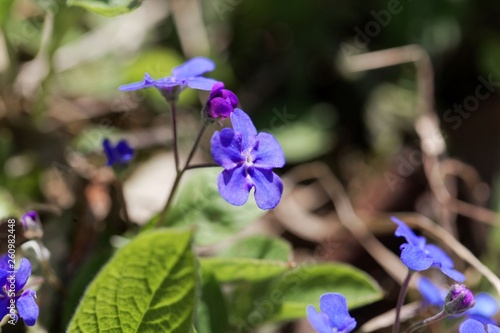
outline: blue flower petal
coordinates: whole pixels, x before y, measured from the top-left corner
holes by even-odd
[[[417,247],[406,243],[401,246],[402,251],[400,257],[402,262],[410,269],[416,271],[422,271],[428,269],[433,264],[433,260],[427,256],[425,252],[421,249]]]
[[[276,139],[271,134],[267,133],[259,133],[257,136],[257,141],[258,143],[255,147],[253,153],[254,160],[253,162],[256,168],[265,168],[270,169],[283,167],[285,163],[285,157],[282,149],[280,145]]]
[[[250,118],[242,109],[236,108],[231,115],[231,120],[234,131],[242,133],[242,145],[243,149],[250,149],[254,147],[255,138],[257,135],[257,131],[253,123]]]
[[[446,290],[438,287],[428,279],[422,276],[418,282],[417,287],[419,291],[428,303],[435,306],[440,307],[444,306],[444,302],[446,294]]]
[[[268,209],[272,209],[276,207],[280,201],[283,190],[283,184],[279,176],[270,170],[267,170],[255,168],[249,168],[248,171],[249,174],[252,179],[255,186],[255,199],[258,207],[263,210]]]
[[[500,329],[499,327],[494,325],[488,324],[487,327],[488,333],[500,333]]]
[[[155,86],[155,80],[147,73],[145,73],[143,81],[136,82],[124,85],[121,85],[119,88],[120,91],[132,91],[141,89]]]
[[[124,164],[128,162],[133,158],[134,152],[134,151],[128,144],[125,140],[120,140],[117,145],[115,149],[119,158],[119,163],[120,163]]]
[[[213,79],[201,77],[193,77],[195,78],[190,78],[186,79],[186,83],[190,88],[195,89],[207,91],[209,91],[212,89],[213,85],[217,83],[218,81]]]
[[[245,157],[241,153],[241,134],[235,133],[232,129],[228,128],[224,128],[221,132],[215,132],[211,139],[211,152],[212,156],[216,163],[217,163],[227,170],[235,168],[239,164],[245,163]]]
[[[314,306],[310,305],[307,308],[307,316],[309,321],[311,325],[317,332],[322,333],[332,333],[332,330],[330,326],[328,316],[325,314],[317,312],[317,311]]]
[[[452,260],[446,253],[446,252],[439,247],[433,244],[427,244],[424,248],[427,253],[432,257],[436,265],[440,267],[444,267],[453,268],[454,264]]]
[[[28,259],[24,258],[22,258],[20,262],[19,266],[15,275],[15,283],[16,293],[22,290],[31,274],[32,269],[31,264]]]
[[[343,332],[347,333],[354,329],[356,325],[356,321],[350,316],[348,311],[347,302],[345,298],[342,294],[336,293],[326,293],[321,296],[320,301],[320,306],[321,312],[326,314],[328,316],[331,327],[335,329],[336,328],[339,332]]]
[[[8,297],[4,297],[0,298],[0,322],[8,313],[9,315],[9,310],[10,300]]]
[[[415,235],[411,228],[408,227],[404,222],[397,218],[393,216],[392,215],[391,220],[398,225],[398,227],[395,232],[395,236],[402,237],[404,237],[408,243],[413,245],[414,246],[422,247],[425,245],[426,241],[425,237]]]
[[[458,271],[452,268],[442,267],[439,269],[446,275],[457,282],[462,283],[466,280],[466,279],[465,275]]]
[[[221,196],[227,201],[231,204],[238,206],[245,204],[248,199],[248,196],[253,184],[250,178],[247,177],[245,164],[230,170],[224,170],[218,177],[218,189]]]
[[[485,324],[496,324],[496,320],[490,319],[499,311],[499,306],[497,301],[494,297],[487,293],[481,292],[474,296],[476,302],[475,306],[467,311],[466,315],[479,321]]]
[[[213,61],[207,58],[203,57],[196,57],[187,61],[181,65],[176,67],[172,71],[172,75],[176,78],[188,78],[198,76],[215,69],[215,65]]]
[[[35,324],[39,314],[39,309],[37,304],[34,299],[36,297],[36,293],[32,290],[27,290],[23,292],[23,293],[16,302],[16,304],[19,315],[24,321],[27,326],[32,326]]]
[[[9,271],[13,270],[9,267],[9,262],[8,264],[9,258],[7,254],[3,254],[5,255],[0,256],[0,269],[8,271]]]
[[[484,325],[477,321],[470,319],[468,319],[461,324],[459,330],[460,333],[486,333],[485,328],[484,330]]]

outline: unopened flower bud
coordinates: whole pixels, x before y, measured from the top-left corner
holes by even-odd
[[[204,108],[203,112],[205,117],[212,121],[215,119],[224,119],[229,117],[230,115],[238,105],[238,99],[235,94],[231,91],[224,88],[224,84],[221,82],[217,82],[212,88],[209,98]]]
[[[449,291],[445,299],[444,311],[450,315],[457,315],[461,314],[471,308],[475,306],[475,301],[473,293],[463,285],[459,284],[455,284],[451,286]]]

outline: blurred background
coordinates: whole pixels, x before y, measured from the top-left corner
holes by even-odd
[[[41,313],[36,331],[63,332],[85,288],[122,238],[152,218],[163,207],[174,175],[169,110],[160,93],[152,89],[128,93],[118,91],[119,85],[141,80],[146,71],[155,78],[169,76],[172,68],[195,56],[208,56],[216,62],[216,70],[206,75],[221,81],[239,97],[240,107],[250,114],[259,130],[274,133],[286,153],[287,166],[279,171],[284,177],[287,188],[280,207],[253,223],[247,223],[240,233],[264,233],[282,236],[293,244],[296,261],[305,260],[322,249],[321,260],[339,260],[358,266],[374,276],[387,293],[383,301],[354,311],[359,324],[393,307],[399,286],[340,222],[324,190],[304,170],[314,162],[322,163],[340,179],[355,210],[370,223],[386,212],[413,211],[439,222],[447,219],[449,228],[473,253],[495,259],[494,233],[488,233],[497,215],[476,207],[496,208],[500,134],[500,4],[496,1],[449,0],[415,1],[316,0],[312,1],[206,0],[88,1],[73,0],[70,8],[61,0],[1,0],[0,9],[0,217],[19,216],[30,208],[39,211],[45,230],[43,241],[50,254],[50,262],[64,287],[62,291],[49,283],[42,284],[38,297]],[[429,182],[424,167],[421,140],[414,126],[420,116],[417,74],[413,63],[353,73],[349,68],[349,56],[417,43],[429,54],[434,70],[434,116],[447,148],[437,157],[448,162],[440,169],[453,197],[475,205],[467,211],[442,204]],[[112,169],[106,168],[101,144],[103,138],[127,139],[138,152],[123,186],[130,222],[124,219]],[[199,112],[208,94],[187,90],[181,93],[179,119],[181,148],[188,149],[200,127]],[[265,332],[311,332],[305,321],[275,326]],[[391,228],[369,228],[396,253],[400,242],[393,239]],[[209,140],[217,125],[207,132],[196,158],[198,162],[211,162]],[[139,7],[122,15],[107,17],[94,11],[112,15],[114,6]],[[223,231],[209,229],[214,237],[199,249],[208,253]],[[231,229],[226,238],[236,233]]]

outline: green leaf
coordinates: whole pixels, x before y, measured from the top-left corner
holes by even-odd
[[[263,259],[288,261],[291,257],[292,253],[291,245],[280,238],[271,237],[266,235],[254,235],[237,242],[231,246],[219,252],[217,256],[222,257],[245,258]]]
[[[102,15],[107,16],[116,16],[122,14],[128,13],[139,7],[144,0],[67,0],[67,6],[78,6],[83,8],[91,12]]]
[[[217,188],[217,177],[223,168],[211,168],[189,171],[194,174],[180,185],[181,190],[175,204],[167,215],[166,220],[169,226],[196,226],[195,243],[202,245],[208,245],[213,244],[233,235],[240,230],[266,213],[266,212],[258,208],[251,193],[247,203],[242,206],[234,206],[226,202],[220,195]]]
[[[377,283],[367,274],[349,265],[337,263],[325,263],[325,264],[301,266],[296,268],[277,279],[271,284],[267,294],[262,298],[282,306],[276,307],[277,312],[272,315],[272,320],[277,321],[292,320],[302,318],[306,315],[306,308],[309,304],[313,304],[319,308],[319,299],[321,295],[327,292],[335,292],[343,294],[346,298],[350,309],[372,303],[382,298],[383,294]]]
[[[201,300],[198,304],[197,313],[197,327],[199,333],[224,333],[229,332],[229,326],[227,304],[219,283],[216,279],[213,273],[205,271],[202,278],[203,282]]]
[[[14,0],[4,0],[0,1],[0,26],[4,26],[3,25],[6,19],[10,14],[12,3],[13,5]]]
[[[192,232],[183,230],[164,229],[141,234],[117,252],[88,288],[67,330],[72,333],[94,332],[156,332],[187,333],[192,330],[192,320],[195,302],[196,270],[196,260],[191,248]]]
[[[200,262],[202,269],[213,273],[218,281],[223,282],[252,281],[259,281],[274,277],[288,270],[290,266],[287,262],[272,260],[262,260],[247,258],[225,258],[211,257],[209,258],[200,258]]]

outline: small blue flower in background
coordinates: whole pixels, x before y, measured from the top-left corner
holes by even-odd
[[[206,112],[209,119],[217,119],[219,118],[224,119],[229,117],[230,115],[238,105],[238,99],[235,94],[231,91],[224,88],[224,84],[221,82],[217,82],[212,88],[206,107]]]
[[[428,279],[424,277],[421,277],[417,284],[417,288],[422,296],[423,296],[425,301],[431,305],[440,308],[444,307],[444,302],[447,292],[447,290],[443,288],[437,286]]]
[[[118,90],[125,91],[130,91],[142,89],[144,88],[155,87],[168,93],[172,93],[174,87],[179,87],[181,90],[187,86],[194,89],[209,91],[217,81],[213,79],[203,77],[200,75],[215,69],[215,65],[213,61],[204,57],[195,57],[176,67],[172,71],[172,75],[167,77],[161,78],[157,80],[154,79],[146,72],[143,81],[136,82],[120,86]]]
[[[347,333],[352,331],[356,326],[356,320],[349,315],[346,298],[342,294],[336,293],[325,293],[320,298],[320,308],[321,312],[318,312],[312,304],[307,307],[307,317],[312,327],[319,333],[330,333],[334,332],[341,333]]]
[[[242,109],[237,109],[230,115],[233,128],[226,128],[213,134],[211,141],[211,152],[215,161],[225,169],[218,177],[218,186],[219,192],[224,199],[230,203],[237,206],[243,205],[248,199],[249,192],[254,188],[255,201],[260,209],[272,209],[279,203],[283,189],[282,181],[271,169],[280,168],[285,164],[285,157],[281,147],[275,138],[269,133],[258,133],[249,116]]]
[[[107,166],[120,165],[124,165],[128,164],[133,157],[134,151],[128,144],[125,140],[119,141],[117,145],[113,147],[107,137],[103,142],[103,146],[105,154],[107,158]]]
[[[7,255],[3,255],[0,259],[0,321],[5,315],[12,313],[16,318],[16,322],[18,316],[22,318],[27,326],[34,326],[39,314],[39,309],[34,299],[36,297],[36,293],[32,290],[23,290],[24,287],[31,273],[31,265],[28,259],[22,258],[19,265],[18,269],[12,274],[13,269],[9,266],[9,258]],[[11,282],[13,283],[13,289]]]
[[[443,273],[457,282],[461,282],[465,281],[465,276],[457,270],[453,269],[454,265],[452,260],[442,249],[435,245],[431,244],[426,244],[426,237],[415,235],[411,229],[402,221],[392,216],[391,220],[398,225],[398,227],[395,232],[395,236],[400,236],[405,238],[407,243],[402,244],[400,248],[402,251],[400,256],[401,260],[410,270],[417,271],[422,271],[432,267],[439,268]]]
[[[475,295],[475,306],[471,308],[464,313],[465,317],[477,320],[484,324],[497,324],[497,321],[493,318],[499,309],[498,303],[496,299],[488,293],[481,292]],[[424,298],[426,302],[439,308],[443,308],[447,291],[445,288],[438,287],[427,278],[421,278],[417,285],[418,290]]]
[[[487,330],[485,330],[484,325],[484,324],[476,320],[472,319],[468,319],[461,324],[459,330],[460,333],[500,333],[500,328],[497,326],[491,324],[487,324]]]

